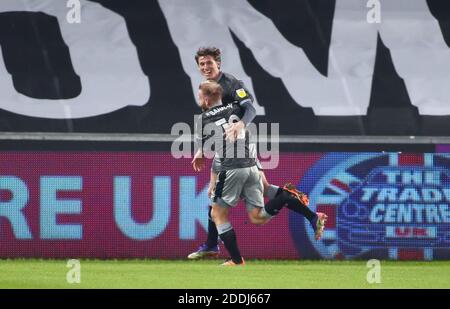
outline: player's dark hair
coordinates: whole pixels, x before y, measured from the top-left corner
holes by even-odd
[[[199,85],[199,89],[201,90],[203,94],[213,99],[214,102],[221,100],[223,92],[223,87],[222,89],[221,85],[214,81],[204,81]]]
[[[198,64],[199,62],[199,58],[203,56],[212,56],[215,61],[219,63],[221,62],[221,51],[219,48],[213,47],[202,47],[200,48],[199,48],[195,56],[196,63]]]

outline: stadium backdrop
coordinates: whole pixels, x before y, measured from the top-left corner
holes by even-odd
[[[66,257],[129,258],[183,258],[206,238],[209,171],[198,173],[192,171],[189,158],[174,159],[171,153],[160,144],[151,143],[40,141],[3,141],[0,165],[0,257],[31,257],[60,258]],[[450,147],[440,144],[434,152],[429,145],[378,145],[370,151],[361,151],[366,145],[341,145],[340,151],[329,151],[336,146],[303,144],[301,152],[283,150],[294,146],[282,146],[278,168],[266,170],[266,174],[271,183],[280,184],[291,181],[300,189],[309,193],[313,210],[326,212],[329,216],[327,228],[321,241],[314,241],[312,230],[303,217],[285,210],[263,227],[249,223],[243,204],[232,211],[231,219],[236,229],[243,254],[248,258],[291,259],[351,259],[358,258],[407,259],[448,259],[450,255],[449,245],[450,225]]]
[[[173,159],[167,142],[139,142],[139,134],[170,134],[173,124],[183,122],[192,128],[194,116],[199,111],[195,101],[195,90],[200,80],[192,55],[200,45],[217,45],[223,49],[223,69],[243,79],[255,96],[257,109],[256,123],[279,123],[282,136],[295,140],[301,134],[313,141],[319,136],[347,136],[347,144],[359,138],[368,143],[347,145],[299,143],[282,145],[279,168],[266,171],[270,181],[279,185],[289,180],[311,195],[311,208],[326,211],[331,218],[322,241],[313,241],[311,230],[302,218],[284,211],[265,226],[253,226],[247,220],[242,206],[231,215],[243,253],[248,258],[330,258],[449,259],[449,150],[437,144],[450,133],[449,55],[448,51],[450,4],[434,0],[382,1],[380,23],[369,23],[367,17],[371,9],[361,0],[316,0],[288,1],[281,10],[277,1],[184,1],[182,5],[173,1],[81,0],[80,24],[67,18],[72,9],[60,0],[32,1],[3,0],[0,7],[0,257],[118,257],[183,258],[205,238],[208,172],[197,174],[191,171],[189,159]],[[381,136],[441,136],[425,143],[402,145],[374,143],[372,137]],[[65,133],[101,133],[111,141],[89,140],[67,141]],[[112,134],[127,134],[127,142],[117,142]],[[18,133],[47,132],[28,138]]]

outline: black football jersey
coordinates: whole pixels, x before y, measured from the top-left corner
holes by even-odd
[[[216,81],[223,87],[223,93],[222,102],[224,105],[228,103],[236,103],[240,104],[248,100],[253,103],[253,97],[246,88],[241,80],[236,79],[233,75],[227,73],[221,72],[218,80]]]
[[[229,103],[227,104],[217,105],[206,111],[200,116],[196,125],[196,135],[197,141],[204,150],[213,150],[221,162],[221,170],[227,170],[246,167],[250,167],[256,165],[255,157],[253,152],[249,150],[249,141],[250,137],[248,131],[243,130],[234,143],[225,140],[224,135],[226,128],[231,124],[240,120],[244,113],[243,109],[236,103]]]

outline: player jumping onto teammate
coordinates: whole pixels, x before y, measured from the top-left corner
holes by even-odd
[[[218,83],[211,81],[201,83],[198,96],[200,105],[204,111],[201,117],[201,132],[214,132],[214,134],[207,135],[203,134],[199,137],[200,147],[193,160],[194,170],[200,170],[204,165],[202,153],[203,143],[212,137],[216,139],[214,143],[216,156],[220,158],[220,170],[212,195],[213,204],[212,209],[212,219],[217,227],[217,231],[231,256],[231,260],[227,261],[223,265],[236,265],[244,263],[239,251],[234,230],[228,220],[228,212],[230,207],[234,207],[241,197],[245,200],[249,217],[252,222],[258,224],[264,224],[280,211],[284,206],[305,216],[311,223],[317,239],[322,235],[326,218],[325,214],[312,212],[303,201],[295,187],[290,185],[277,189],[276,196],[265,205],[263,199],[263,191],[262,174],[256,166],[256,155],[249,150],[249,133],[239,134],[237,139],[231,141],[224,139],[223,134],[231,124],[232,119],[241,119],[245,113],[240,104],[235,103],[221,104],[222,88]],[[217,135],[217,130],[204,130],[209,124],[220,128],[221,132]],[[235,149],[241,147],[243,156],[235,156]],[[239,147],[239,139],[242,140]]]

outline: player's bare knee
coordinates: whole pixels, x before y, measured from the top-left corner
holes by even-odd
[[[212,207],[211,215],[213,220],[216,224],[220,224],[228,221],[228,210],[216,204]]]
[[[211,213],[211,218],[214,223],[216,220],[216,216],[214,210],[212,210]]]
[[[258,220],[254,217],[250,215],[249,214],[249,219],[252,224],[257,224]]]
[[[262,225],[266,222],[262,221],[262,219],[258,218],[252,218],[250,219],[252,224],[261,225]]]
[[[257,225],[262,225],[266,224],[269,220],[265,218],[258,218],[257,222],[254,223]]]
[[[217,208],[213,206],[211,212],[211,217],[214,222],[216,222],[220,217],[220,215],[218,213]]]
[[[248,213],[248,215],[249,219],[252,224],[261,225],[265,224],[268,221],[266,220],[260,216],[260,212],[258,209],[254,209],[254,210]]]
[[[212,211],[212,217],[213,221],[217,224],[217,222],[222,220],[223,216],[222,217],[220,213],[216,211]]]

